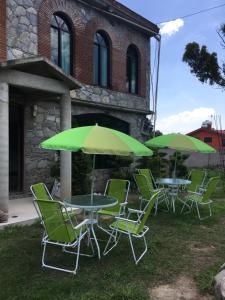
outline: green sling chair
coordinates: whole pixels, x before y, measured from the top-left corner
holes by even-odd
[[[186,187],[186,190],[189,192],[200,192],[202,189],[203,188],[206,177],[206,172],[202,170],[197,169],[193,169],[192,171],[191,169],[188,179],[191,180],[191,184]]]
[[[147,221],[152,209],[154,206],[156,200],[160,193],[159,191],[153,194],[145,206],[144,210],[137,210],[128,208],[129,213],[127,218],[119,217],[115,217],[116,221],[111,224],[110,227],[112,231],[106,246],[103,253],[105,255],[109,253],[118,243],[121,235],[123,234],[128,235],[134,260],[136,264],[140,261],[147,251],[148,247],[147,246],[145,235],[149,231],[149,227],[145,225]],[[143,239],[145,248],[143,252],[137,258],[135,251],[133,242],[133,238]],[[131,214],[135,214],[137,215],[137,219],[135,220],[129,218]],[[109,248],[112,241],[113,245]]]
[[[154,178],[150,169],[137,169],[137,170],[140,175],[144,175],[147,179],[150,187],[151,187],[151,190],[153,190],[157,189],[157,186]]]
[[[169,211],[169,207],[168,198],[166,191],[164,188],[159,189],[161,188],[154,189],[154,181],[152,181],[152,176],[149,169],[138,169],[139,174],[134,174],[134,179],[138,188],[138,190],[140,194],[141,203],[140,208],[141,209],[143,201],[148,200],[149,200],[154,193],[158,191],[160,191],[161,192],[155,203],[155,216],[156,214],[158,209],[158,205],[164,202],[165,202],[167,209],[167,211]]]
[[[42,262],[42,267],[44,267],[52,269],[71,273],[75,275],[77,271],[79,263],[79,255],[92,256],[90,255],[80,253],[80,246],[82,239],[89,233],[88,224],[90,220],[86,219],[82,222],[76,226],[74,226],[71,220],[70,216],[67,212],[66,208],[62,202],[51,200],[52,201],[47,200],[36,199],[34,202],[35,207],[43,225],[46,233],[42,240],[43,247]],[[46,258],[46,249],[47,245],[53,245],[57,246],[62,247],[63,252],[67,252],[69,253],[76,254],[76,259],[75,268],[71,270],[50,265],[45,262]],[[90,239],[92,251],[93,254],[93,246]],[[74,250],[77,246],[77,252]],[[65,211],[63,214],[63,210]]]
[[[204,191],[199,193],[197,192],[188,192],[188,193],[185,198],[186,202],[191,202],[190,208],[190,212],[193,207],[193,205],[195,205],[199,219],[202,220],[212,216],[211,205],[212,201],[210,198],[214,192],[218,183],[220,179],[219,177],[212,177],[208,182],[207,186],[206,186]],[[203,218],[201,217],[199,209],[199,206],[205,206],[203,205],[208,205],[209,209],[209,215]],[[184,205],[182,208],[181,213],[183,212],[185,205],[184,203]]]
[[[130,182],[128,180],[118,179],[111,179],[107,181],[107,182],[105,190],[104,195],[110,196],[115,198],[119,201],[118,202],[115,206],[111,207],[106,210],[106,209],[98,211],[98,216],[101,215],[105,215],[114,217],[117,216],[121,216],[125,215],[125,209],[128,202],[127,200],[130,186]],[[104,228],[103,226],[98,223],[98,227],[100,228],[107,233],[110,234],[109,230]]]
[[[44,183],[38,183],[33,185],[32,186],[31,184],[30,189],[33,195],[34,199],[34,200],[41,199],[51,201],[55,200],[51,195],[47,187]],[[68,210],[67,208],[67,213],[65,214],[69,213],[71,218],[76,221],[74,222],[77,224],[76,214],[70,207]],[[44,237],[46,233],[44,230],[43,234],[43,238]]]
[[[36,183],[38,184],[31,185],[30,189],[33,195],[34,199],[38,199],[53,200],[58,201],[58,200],[53,198],[50,193],[47,187],[44,183]],[[71,217],[75,217],[76,215],[75,210],[77,209],[67,208],[67,212],[69,212]]]

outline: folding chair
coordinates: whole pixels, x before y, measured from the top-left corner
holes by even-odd
[[[37,183],[35,184],[30,186],[30,189],[33,195],[34,199],[52,200],[58,201],[58,200],[53,198],[50,193],[47,187],[44,183]],[[74,212],[78,209],[67,208],[67,212],[69,212],[71,217],[76,217],[76,213]]]
[[[55,201],[54,200],[49,191],[47,187],[44,183],[38,183],[36,184],[32,185],[31,184],[30,189],[32,193],[35,201],[36,200],[39,199],[51,201]],[[76,213],[70,208],[68,208],[66,212],[66,216],[69,212],[71,219],[72,217],[77,225]],[[42,236],[42,241],[46,234],[45,229]],[[62,212],[65,213],[65,210]]]
[[[105,255],[109,253],[118,243],[121,235],[124,234],[128,236],[134,260],[136,264],[140,261],[147,251],[147,245],[145,235],[149,231],[149,227],[146,224],[147,221],[153,207],[158,196],[159,196],[160,192],[157,192],[152,195],[151,199],[147,202],[143,210],[137,210],[128,208],[129,213],[127,218],[119,217],[115,217],[116,221],[110,225],[112,232],[110,236],[106,246],[103,253]],[[136,253],[134,248],[133,239],[143,239],[144,245],[145,247],[143,252],[137,257]],[[137,219],[135,220],[129,218],[134,212],[137,216]],[[109,248],[111,242],[114,244]]]
[[[155,190],[159,188],[158,187],[154,178],[150,169],[137,169],[137,170],[140,175],[144,175],[146,177],[151,188],[151,190]]]
[[[202,220],[212,216],[211,205],[212,201],[213,202],[210,198],[214,192],[218,183],[220,179],[219,177],[212,177],[208,182],[208,183],[204,191],[199,193],[200,192],[188,192],[188,193],[185,198],[186,202],[191,202],[190,209],[190,211],[193,207],[194,204],[196,207],[199,219]],[[199,207],[200,205],[205,206],[203,205],[208,205],[209,209],[209,216],[202,218],[200,214]],[[182,208],[181,213],[182,213],[186,204],[184,204],[184,205]]]
[[[37,199],[34,202],[35,207],[39,215],[41,222],[45,229],[46,233],[42,240],[43,247],[42,262],[42,266],[48,268],[52,269],[71,273],[75,275],[77,271],[79,263],[79,256],[82,255],[89,256],[93,256],[94,252],[93,247],[91,240],[90,241],[93,255],[83,254],[80,253],[80,245],[82,241],[86,234],[89,234],[89,230],[88,226],[90,220],[86,219],[76,226],[74,226],[64,204],[62,202],[51,200],[52,201],[47,200]],[[76,259],[75,268],[71,270],[63,268],[48,264],[45,262],[46,258],[46,251],[47,245],[53,245],[61,247],[63,251],[69,253],[76,254]],[[74,250],[77,246],[77,252]],[[65,213],[62,213],[64,209]],[[67,249],[72,249],[71,251]]]
[[[201,192],[202,189],[203,191],[204,183],[205,181],[207,176],[206,171],[198,169],[192,169],[189,174],[188,179],[191,180],[191,184],[189,184],[186,188],[187,191],[190,192]]]
[[[107,209],[102,210],[98,211],[98,217],[101,215],[105,215],[114,217],[117,216],[124,216],[125,214],[125,208],[128,202],[127,200],[130,186],[130,182],[128,180],[116,179],[111,179],[107,181],[107,182],[105,190],[104,195],[106,195],[116,198],[118,201],[117,205],[114,206]],[[110,234],[110,230],[106,229],[101,225],[98,224],[99,229],[100,228],[107,233]]]
[[[154,193],[158,191],[160,191],[160,195],[158,197],[155,202],[155,216],[156,214],[158,209],[158,205],[164,202],[165,202],[168,212],[169,210],[169,206],[167,194],[164,188],[158,189],[153,189],[153,185],[149,183],[148,177],[142,174],[134,174],[134,179],[138,188],[138,190],[140,194],[140,198],[141,202],[140,209],[141,209],[143,201],[149,200]]]

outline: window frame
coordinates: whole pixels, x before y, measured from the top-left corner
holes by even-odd
[[[213,139],[211,138],[213,137],[205,136],[204,138],[204,142],[208,144],[211,144]]]
[[[139,86],[139,73],[140,57],[139,52],[136,46],[135,45],[131,45],[127,48],[126,59],[126,78],[127,92],[134,95],[138,95],[140,87]],[[132,59],[134,63],[134,57],[135,59],[136,66],[135,75],[135,83],[136,81],[135,88],[135,92],[132,92],[132,83],[131,85],[132,77],[132,70],[131,72],[132,61]],[[132,55],[128,52],[130,51],[134,53],[136,55]],[[130,64],[129,62],[130,60]]]
[[[93,85],[98,86],[104,88],[110,88],[111,86],[111,57],[110,44],[110,40],[106,33],[102,31],[96,31],[94,34],[93,53]],[[107,82],[106,86],[102,84],[103,79],[102,76],[102,51],[103,46],[100,43],[96,42],[96,35],[99,34],[104,41],[106,46],[105,49],[107,49],[107,72],[106,70],[107,76]],[[97,45],[98,52],[97,53],[98,57],[98,61],[96,64],[95,57],[95,49]],[[95,80],[95,69],[97,63],[97,70],[98,74],[97,83]]]
[[[69,54],[70,64],[69,73],[66,75],[73,75],[73,34],[72,27],[70,23],[66,17],[62,14],[58,13],[54,13],[52,16],[52,18],[50,28],[52,31],[52,28],[56,30],[57,30],[58,44],[58,66],[65,72],[62,67],[62,32],[65,32],[69,34],[70,44],[70,56]],[[63,28],[55,26],[52,20],[56,17],[60,18],[67,27],[69,31],[63,30]],[[52,54],[52,46],[51,48],[51,56]]]

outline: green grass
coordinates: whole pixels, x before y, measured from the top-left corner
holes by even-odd
[[[121,239],[120,244],[108,255],[100,260],[96,258],[80,258],[80,268],[76,276],[41,268],[41,260],[42,248],[40,240],[42,230],[39,224],[22,227],[12,227],[0,232],[0,300],[46,300],[50,299],[59,300],[144,300],[149,299],[149,289],[158,285],[173,283],[180,275],[185,275],[193,279],[196,283],[200,293],[213,293],[212,281],[219,268],[225,261],[225,232],[224,228],[225,200],[216,199],[213,208],[213,217],[204,221],[199,221],[195,213],[183,215],[168,213],[160,211],[156,217],[151,217],[149,221],[150,231],[148,235],[148,242],[149,250],[138,266],[134,264],[129,244],[127,238]],[[61,253],[59,249],[51,248],[49,252],[50,260],[62,265],[72,266],[75,260],[75,256]],[[137,248],[141,250],[142,244],[137,243]],[[101,242],[102,249],[105,242]],[[101,239],[105,236],[101,234]]]

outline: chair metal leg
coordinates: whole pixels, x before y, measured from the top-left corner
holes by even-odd
[[[76,275],[76,272],[78,268],[79,263],[80,249],[81,239],[79,239],[78,246],[77,254],[76,261],[76,265],[74,271],[74,275]]]
[[[118,233],[118,231],[115,227],[110,235],[110,237],[103,252],[103,254],[104,256],[108,254],[118,243],[121,235],[121,232],[119,235],[117,240],[116,240]],[[107,249],[111,242],[113,238],[114,241],[113,244],[111,248]]]
[[[73,270],[66,269],[64,268],[60,268],[52,265],[46,264],[45,260],[46,258],[46,254],[47,242],[44,242],[42,258],[42,267],[50,268],[51,269],[65,272],[74,274],[75,276],[79,265],[79,256],[81,255],[80,252],[80,245],[82,240],[86,234],[86,232],[84,233],[81,232],[79,237],[77,243],[71,246],[69,246],[65,245],[65,246],[54,244],[57,246],[58,246],[62,247],[64,252],[73,254],[77,255],[76,260],[75,269]],[[73,251],[66,250],[67,247],[69,248],[73,248],[78,247],[78,248],[77,252]],[[82,254],[82,255],[89,256],[89,255]]]
[[[42,267],[50,268],[51,269],[65,272],[75,274],[77,273],[74,273],[74,270],[70,270],[62,268],[56,267],[52,265],[46,264],[45,261],[46,255],[46,251],[47,243],[44,243],[43,251],[42,260]]]
[[[157,213],[158,207],[158,197],[155,202],[155,210],[154,215],[158,214]]]
[[[138,263],[145,254],[147,251],[147,245],[145,236],[143,236],[143,237],[145,248],[141,255],[140,254],[139,258],[137,258],[135,252],[134,248],[131,234],[127,235],[129,236],[130,243],[132,251],[133,256],[136,264],[137,265]]]
[[[199,219],[199,220],[203,220],[208,218],[212,216],[211,205],[211,203],[202,204],[204,205],[208,205],[209,209],[209,215],[205,217],[201,217],[198,204],[199,203],[195,202],[198,215]]]

